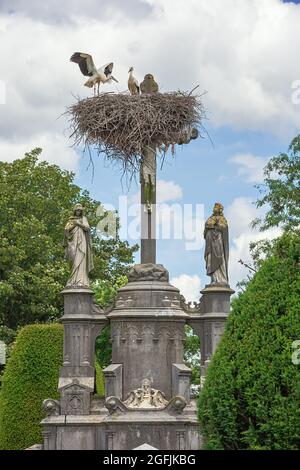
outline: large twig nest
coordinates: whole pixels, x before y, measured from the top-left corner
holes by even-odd
[[[202,129],[202,122],[205,117],[204,107],[201,100],[201,96],[197,96],[182,92],[174,92],[170,93],[163,93],[139,95],[134,96],[123,93],[105,93],[92,97],[80,100],[66,110],[70,120],[71,130],[75,145],[82,145],[90,150],[95,148],[99,153],[104,152],[108,159],[121,163],[124,169],[134,171],[139,169],[143,149],[149,145],[154,145],[164,152],[170,145],[180,142],[183,133],[193,128]]]

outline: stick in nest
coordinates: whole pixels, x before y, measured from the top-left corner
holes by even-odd
[[[109,160],[115,163],[120,163],[124,171],[133,174],[140,169],[141,158],[144,148],[149,145],[154,145],[158,148],[166,149],[171,145],[178,142],[182,134],[193,127],[203,130],[203,121],[205,117],[204,107],[201,100],[201,96],[183,92],[173,92],[171,93],[160,93],[149,95],[130,95],[126,93],[105,93],[92,97],[80,100],[67,109],[66,113],[69,118],[72,137],[75,145],[79,145],[90,149],[95,148],[98,153],[104,153]]]

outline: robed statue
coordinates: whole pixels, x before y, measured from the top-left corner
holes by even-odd
[[[223,214],[223,206],[219,203],[215,203],[212,215],[207,220],[205,224],[204,236],[206,244],[205,245],[205,253],[204,255],[206,263],[206,269],[207,275],[211,277],[211,284],[224,284],[228,285],[228,269],[229,247],[228,226],[227,221]]]
[[[69,218],[64,230],[64,245],[66,253],[66,257],[69,259],[71,266],[71,274],[67,284],[68,287],[89,287],[90,284],[89,279],[89,274],[93,267],[93,261],[91,243],[91,230],[87,219],[83,214],[83,208],[81,204],[76,204],[73,211],[73,215]]]

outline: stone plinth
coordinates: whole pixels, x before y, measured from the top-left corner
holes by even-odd
[[[230,298],[234,291],[227,285],[209,284],[201,292],[202,296],[199,303],[198,308],[195,312],[190,312],[190,317],[188,322],[200,339],[201,357],[201,361],[202,371],[204,371],[207,363],[215,351],[223,333],[228,315],[230,311]]]
[[[201,438],[198,425],[196,402],[190,398],[190,370],[183,362],[184,326],[188,323],[201,338],[201,364],[202,376],[219,341],[229,312],[230,297],[233,292],[229,286],[211,285],[205,287],[199,303],[193,308],[183,302],[178,289],[169,284],[167,271],[162,265],[144,264],[134,266],[129,276],[129,281],[127,285],[119,289],[114,307],[107,316],[94,304],[90,289],[65,289],[63,293],[65,301],[64,315],[61,320],[64,325],[64,360],[59,379],[60,400],[45,400],[44,405],[47,416],[43,421],[44,449],[80,449],[129,450],[145,444],[163,450],[197,450],[201,448]],[[94,394],[94,368],[95,338],[109,320],[111,326],[112,344],[112,363],[104,371],[106,386],[105,397],[97,398]]]
[[[176,413],[169,410],[117,410],[110,414],[99,399],[94,399],[92,403],[91,414],[87,416],[80,415],[50,416],[43,420],[44,434],[44,450],[130,450],[145,443],[160,450],[197,450],[201,448],[201,439],[197,420],[196,403],[193,402],[180,413]]]
[[[66,288],[62,293],[64,296],[64,314],[61,320],[64,326],[64,354],[63,363],[60,373],[58,388],[61,395],[61,414],[89,414],[91,395],[94,391],[95,387],[95,372],[94,368],[95,342],[96,338],[108,322],[106,317],[93,300],[93,292],[88,288]]]
[[[93,303],[91,290],[86,289],[76,290],[68,289],[64,290],[65,308],[62,320],[65,329],[64,344],[64,362],[60,372],[59,387],[61,400],[45,400],[44,405],[47,416],[43,421],[44,449],[102,449],[129,450],[145,443],[155,448],[168,450],[199,449],[201,444],[198,429],[196,405],[190,398],[190,369],[183,364],[184,327],[190,317],[182,310],[179,290],[169,284],[167,271],[160,265],[135,265],[129,276],[129,283],[118,291],[115,307],[106,317]],[[112,340],[112,364],[105,369],[106,395],[102,400],[93,396],[94,370],[93,366],[95,339],[108,320],[111,324]]]

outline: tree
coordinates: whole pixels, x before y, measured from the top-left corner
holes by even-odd
[[[224,335],[208,369],[204,388],[199,397],[199,419],[207,448],[224,449],[300,449],[300,421],[299,416],[300,382],[299,366],[292,360],[295,342],[300,338],[299,312],[300,308],[300,274],[299,270],[300,252],[300,239],[298,235],[285,233],[274,245],[272,253],[262,262],[259,269],[242,293],[232,303],[232,310],[228,319]]]
[[[300,227],[300,135],[297,135],[290,144],[288,153],[282,153],[270,160],[266,166],[264,171],[265,177],[264,184],[257,187],[264,196],[256,202],[257,208],[267,205],[268,210],[263,220],[257,218],[253,223],[254,226],[259,226],[262,231],[275,226],[281,226],[285,230],[291,231]]]
[[[121,241],[118,236],[114,239],[105,237],[105,229],[97,230],[97,223],[106,215],[105,211],[99,202],[91,198],[87,191],[82,191],[74,182],[74,173],[61,170],[58,166],[38,161],[42,149],[35,149],[23,158],[10,163],[0,162],[0,326],[6,327],[6,338],[8,329],[16,330],[20,326],[31,323],[52,321],[62,316],[62,297],[60,293],[67,281],[69,270],[62,245],[64,225],[75,203],[82,203],[92,227],[92,236],[95,268],[92,274],[92,280],[105,279],[113,285],[126,274],[132,261],[136,247],[130,247],[126,241]],[[97,210],[100,206],[102,216],[97,215]]]

